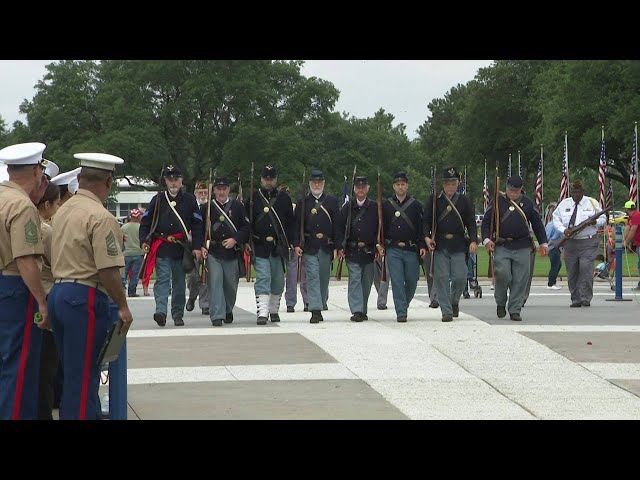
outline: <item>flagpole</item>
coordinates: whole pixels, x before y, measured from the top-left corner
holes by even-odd
[[[567,140],[567,131],[565,131],[565,142],[566,162],[566,174],[567,180],[566,180],[568,189],[570,186],[569,165],[568,141]]]
[[[632,161],[635,161],[636,185],[636,192],[635,198],[631,199],[636,203],[636,209],[640,211],[640,197],[639,193],[640,189],[638,189],[638,123],[636,120],[634,129],[636,150],[635,148],[635,159]]]

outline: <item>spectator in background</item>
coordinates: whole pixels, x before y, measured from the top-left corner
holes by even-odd
[[[640,245],[640,213],[637,209],[635,201],[629,200],[624,205],[625,210],[629,217],[627,225],[625,228],[624,241],[625,245],[635,245],[636,255],[638,259],[637,267],[639,278],[640,276],[640,257],[638,248]],[[640,290],[640,277],[638,283],[634,289],[636,291]]]
[[[557,202],[553,202],[548,205],[545,217],[546,221],[545,229],[549,243],[549,249],[548,256],[550,260],[550,269],[548,275],[548,282],[547,289],[558,290],[562,288],[562,287],[556,284],[557,277],[562,265],[562,249],[555,246],[555,242],[562,237],[561,233],[555,227],[552,220],[552,215],[557,205]]]
[[[143,251],[140,245],[139,232],[142,213],[137,209],[132,209],[128,218],[130,221],[125,220],[125,224],[121,228],[124,238],[124,248],[123,252],[125,260],[125,266],[122,281],[123,288],[127,289],[127,280],[129,280],[128,289],[128,297],[138,297],[136,290],[138,282],[138,277],[143,258]]]

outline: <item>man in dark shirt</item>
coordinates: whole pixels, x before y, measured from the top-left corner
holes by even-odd
[[[367,197],[370,187],[366,176],[355,176],[354,187],[355,198],[343,205],[340,211],[340,229],[347,237],[344,242],[344,249],[339,249],[338,256],[345,256],[349,272],[348,291],[348,302],[352,314],[351,321],[360,322],[367,319],[367,304],[373,281],[374,273],[374,258],[377,252],[376,245],[378,222],[377,204]],[[351,211],[349,220],[349,209]]]
[[[149,278],[155,266],[156,272],[156,281],[154,286],[155,312],[153,318],[159,326],[164,327],[166,323],[168,298],[171,290],[171,313],[175,326],[182,326],[185,306],[186,274],[183,263],[186,248],[196,256],[196,261],[200,261],[202,238],[202,219],[195,196],[190,193],[182,191],[182,174],[178,166],[170,165],[164,168],[163,174],[166,190],[155,195],[151,200],[142,218],[139,232],[141,245],[147,257],[143,265],[145,278]],[[156,226],[152,225],[155,208],[159,208]]]
[[[342,233],[338,227],[338,221],[339,209],[336,197],[324,193],[325,179],[322,171],[313,169],[309,181],[310,193],[306,196],[303,211],[302,204],[302,199],[298,200],[295,210],[296,226],[294,233],[294,243],[296,255],[302,256],[303,266],[305,270],[308,287],[309,310],[312,313],[310,323],[318,323],[323,320],[321,310],[327,310],[328,290],[331,263],[335,247],[342,244]],[[300,222],[304,220],[304,239],[300,238]],[[302,240],[304,248],[300,247]]]
[[[422,220],[423,210],[419,202],[408,194],[409,181],[405,172],[399,172],[394,175],[393,186],[395,194],[384,202],[383,209],[383,216],[385,239],[385,249],[397,319],[397,321],[402,323],[407,321],[407,313],[409,305],[414,296],[419,278],[419,265],[426,252],[422,228]]]
[[[233,319],[233,309],[235,305],[240,274],[239,269],[239,263],[244,261],[243,256],[244,244],[248,241],[249,231],[249,224],[243,203],[238,200],[231,200],[229,196],[229,182],[227,176],[220,176],[214,180],[214,199],[210,200],[211,204],[204,204],[200,206],[201,212],[205,225],[211,220],[209,245],[202,245],[202,255],[206,259],[208,272],[207,281],[209,289],[210,309],[210,318],[213,326],[220,326],[224,323],[231,323]],[[210,208],[210,219],[206,213]]]
[[[488,252],[494,252],[494,277],[495,286],[494,295],[497,306],[497,317],[502,318],[506,317],[507,306],[511,321],[522,321],[520,313],[526,297],[528,285],[530,281],[531,258],[531,249],[535,248],[529,230],[533,229],[541,250],[548,251],[547,239],[543,222],[532,201],[522,193],[523,179],[519,176],[512,176],[507,180],[506,193],[498,195],[499,222],[490,238],[491,217],[495,214],[493,201],[489,206],[483,217],[482,226],[482,238]],[[497,237],[495,230],[500,233]]]
[[[277,171],[275,166],[266,164],[261,173],[261,186],[253,195],[251,201],[253,216],[251,230],[255,255],[255,266],[256,278],[254,287],[255,291],[257,308],[257,325],[263,325],[267,323],[268,317],[273,322],[280,322],[279,311],[280,300],[285,287],[285,265],[289,263],[290,251],[290,242],[293,238],[293,229],[294,225],[292,201],[289,195],[284,191],[277,189]]]
[[[443,191],[437,195],[435,207],[435,220],[433,213],[434,193],[429,197],[425,206],[423,220],[423,231],[427,248],[434,253],[433,280],[441,310],[443,322],[449,322],[459,315],[459,300],[466,284],[467,272],[466,253],[473,254],[477,251],[477,234],[473,208],[471,202],[464,194],[458,193],[459,177],[457,169],[453,166],[443,170]]]

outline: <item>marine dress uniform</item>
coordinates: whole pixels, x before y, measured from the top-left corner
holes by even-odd
[[[316,197],[311,191],[305,198],[304,209],[302,207],[302,199],[298,200],[295,210],[296,226],[294,232],[294,247],[300,247],[300,224],[304,217],[304,244],[302,262],[306,275],[309,304],[308,309],[312,314],[310,323],[318,323],[323,320],[321,310],[327,310],[328,290],[333,250],[342,243],[342,233],[338,227],[338,220],[339,210],[337,198],[324,192],[324,175],[322,171],[313,168],[310,177],[310,182],[319,181],[323,182],[322,192]]]
[[[262,187],[254,192],[252,200],[253,210],[253,221],[251,231],[255,261],[256,280],[254,285],[257,309],[257,325],[263,325],[267,324],[267,316],[273,322],[278,322],[280,318],[278,313],[280,302],[285,285],[285,269],[290,257],[290,243],[293,239],[294,218],[291,198],[286,192],[278,189],[268,190]],[[266,164],[261,173],[261,178],[270,179],[277,178],[277,171],[275,166]]]
[[[52,270],[54,284],[48,297],[48,302],[54,336],[64,372],[62,396],[59,414],[61,419],[98,419],[100,414],[100,403],[98,395],[100,376],[100,367],[97,363],[99,353],[111,325],[108,293],[99,276],[99,270],[117,267],[122,268],[125,264],[121,248],[123,237],[120,227],[114,216],[105,209],[101,200],[89,190],[81,189],[60,208],[52,220]],[[124,162],[121,158],[101,153],[74,154],[80,160],[82,167],[111,171],[119,164]]]
[[[521,194],[516,200],[510,200],[506,195],[500,194],[498,198],[499,212],[499,238],[490,238],[490,226],[495,207],[492,201],[485,213],[482,222],[482,238],[485,245],[490,241],[495,243],[494,263],[495,281],[494,297],[497,305],[497,317],[502,318],[509,312],[511,321],[522,321],[520,313],[527,294],[531,264],[531,250],[534,244],[530,234],[532,228],[541,247],[547,248],[547,239],[543,222],[532,201],[526,196]],[[520,176],[512,176],[507,181],[507,189],[521,189],[523,182]]]
[[[472,205],[467,196],[456,191],[450,198],[443,190],[436,198],[435,232],[432,233],[433,219],[433,208],[434,194],[430,195],[424,208],[423,225],[424,237],[431,237],[433,233],[435,242],[433,277],[434,286],[442,314],[442,322],[448,322],[459,315],[459,301],[467,281],[467,266],[466,255],[469,251],[470,244],[474,244],[474,252],[476,247],[477,229]],[[459,179],[458,170],[454,167],[444,169],[442,178],[445,182]]]
[[[15,259],[32,257],[35,267],[39,268],[40,257],[44,252],[41,236],[39,213],[28,194],[20,185],[8,179],[9,173],[5,171],[6,178],[0,184],[0,420],[38,419],[38,389],[42,330],[35,325],[39,304],[21,276]],[[9,166],[40,165],[45,144],[31,143],[13,145],[0,150],[0,160]],[[45,293],[40,282],[42,297],[39,301],[45,302]]]
[[[355,195],[351,200],[340,208],[340,231],[349,233],[344,242],[344,252],[349,273],[348,282],[348,303],[352,314],[351,321],[358,322],[368,319],[367,312],[367,305],[374,278],[374,261],[376,250],[378,222],[377,203],[366,197],[360,202]],[[356,176],[354,180],[354,186],[365,186],[369,184],[366,176]],[[351,226],[346,225],[349,219],[349,209],[351,209],[350,218]]]

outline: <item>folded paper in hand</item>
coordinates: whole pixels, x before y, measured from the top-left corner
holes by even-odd
[[[114,361],[117,359],[123,344],[126,338],[126,333],[120,333],[123,322],[119,318],[111,327],[103,344],[98,359],[98,365],[101,366]]]

